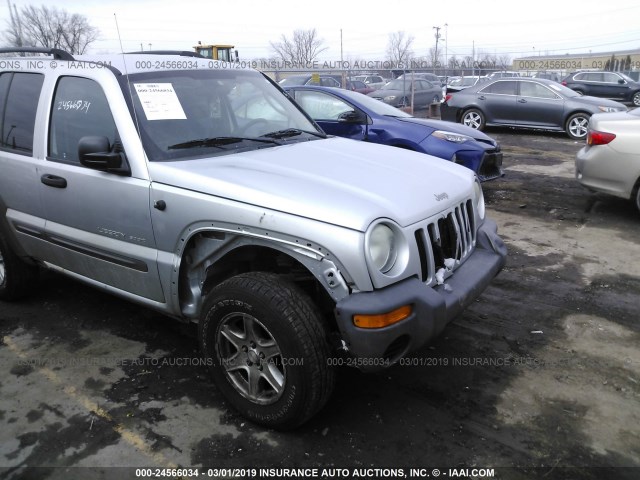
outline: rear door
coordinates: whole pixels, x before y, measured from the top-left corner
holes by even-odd
[[[505,124],[507,125],[515,123],[517,116],[517,80],[499,80],[490,84],[478,91],[475,95],[477,104],[484,113],[486,118],[486,123]]]
[[[42,240],[45,224],[43,209],[38,192],[38,182],[37,169],[43,155],[42,149],[35,143],[38,108],[45,76],[41,73],[27,72],[3,72],[0,77],[0,228],[8,228],[16,237],[23,251],[33,257],[41,258],[46,248],[46,243]]]
[[[104,91],[95,80],[74,76],[61,76],[57,82],[51,107],[47,158],[39,173],[39,186],[46,216],[46,237],[50,244],[50,252],[47,261],[53,265],[97,282],[159,302],[164,302],[157,267],[155,242],[151,224],[150,207],[150,182],[144,178],[137,178],[124,172],[120,174],[93,170],[80,164],[78,150],[79,139],[89,136],[107,137],[111,150],[126,156],[119,132]]]

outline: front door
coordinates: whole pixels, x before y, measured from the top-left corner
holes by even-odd
[[[51,110],[47,158],[45,164],[38,173],[40,180],[39,186],[46,217],[45,234],[50,246],[46,261],[55,266],[100,283],[159,302],[164,302],[157,267],[157,254],[150,217],[150,181],[124,173],[119,174],[94,170],[79,164],[78,143],[83,136],[106,136],[113,151],[119,151],[126,155],[106,97],[100,85],[91,79],[64,75],[58,81]]]

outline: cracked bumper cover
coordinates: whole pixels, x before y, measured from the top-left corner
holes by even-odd
[[[355,293],[340,301],[336,307],[336,316],[341,333],[351,355],[360,358],[366,358],[380,361],[362,362],[363,369],[376,369],[393,362],[410,352],[419,348],[439,334],[449,322],[458,315],[482,293],[504,265],[506,261],[507,249],[497,232],[496,224],[487,218],[477,233],[476,248],[470,257],[446,280],[447,290],[444,285],[430,287],[417,278],[413,277],[376,291]],[[393,325],[377,329],[365,329],[354,326],[352,319],[355,314],[379,314],[391,311],[404,305],[412,305],[413,311],[409,317]]]

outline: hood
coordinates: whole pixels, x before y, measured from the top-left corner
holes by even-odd
[[[220,156],[172,162],[149,162],[149,170],[153,182],[164,184],[212,195],[362,231],[378,218],[389,218],[404,227],[436,214],[469,197],[473,190],[474,174],[466,168],[432,156],[391,147],[335,137]],[[448,195],[447,202],[438,201],[444,192]]]
[[[409,117],[397,117],[398,120],[402,122],[420,125],[427,127],[432,130],[428,133],[429,135],[434,131],[441,130],[468,136],[482,142],[496,145],[496,141],[484,133],[476,129],[458,123],[447,121]]]
[[[610,107],[625,108],[624,112],[629,109],[623,104],[619,102],[609,99],[590,96],[571,97],[569,100],[579,103],[587,104],[595,106],[605,106]]]

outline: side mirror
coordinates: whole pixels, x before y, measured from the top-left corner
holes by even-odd
[[[349,111],[343,113],[339,115],[338,120],[341,123],[352,123],[359,124],[366,123],[366,119],[364,117],[360,112],[356,111]]]
[[[106,171],[121,174],[130,174],[130,168],[121,153],[112,151],[108,138],[103,136],[86,136],[81,138],[78,144],[78,155],[81,165],[95,170]]]

